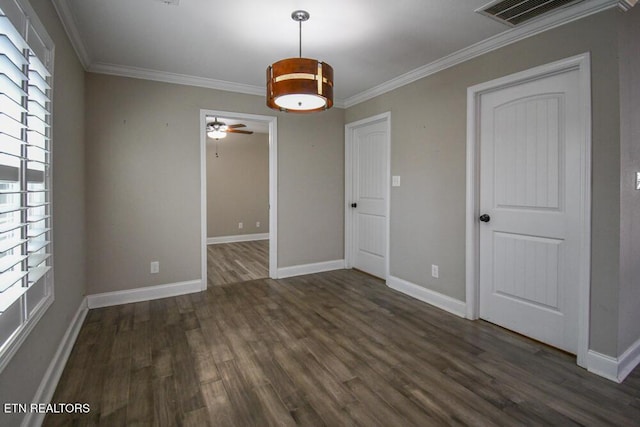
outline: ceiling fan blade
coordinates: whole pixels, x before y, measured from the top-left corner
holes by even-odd
[[[231,125],[227,125],[228,130],[229,129],[233,129],[237,128],[246,127],[246,125],[244,124],[233,124]]]
[[[255,132],[251,131],[239,130],[231,128],[232,129],[227,129],[226,133],[233,133],[248,134],[252,134]]]

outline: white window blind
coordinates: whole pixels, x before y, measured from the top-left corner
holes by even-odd
[[[4,367],[24,336],[53,299],[51,193],[51,98],[51,74],[46,65],[51,52],[30,24],[29,16],[20,7],[20,2],[2,2],[0,12],[0,369]]]

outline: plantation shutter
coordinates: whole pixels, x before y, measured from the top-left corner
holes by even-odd
[[[25,326],[53,292],[51,228],[51,98],[51,74],[47,66],[51,53],[15,2],[2,2],[0,13],[0,349],[4,352],[13,335]]]

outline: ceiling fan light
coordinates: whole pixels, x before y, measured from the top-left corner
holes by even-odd
[[[216,139],[222,139],[226,137],[227,135],[227,133],[221,130],[213,130],[206,133],[209,138]]]

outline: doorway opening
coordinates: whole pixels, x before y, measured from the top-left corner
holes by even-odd
[[[201,246],[202,288],[267,277],[275,278],[277,269],[277,121],[275,117],[204,109],[200,111],[201,159]]]

